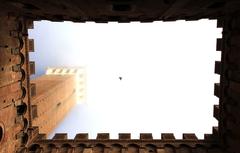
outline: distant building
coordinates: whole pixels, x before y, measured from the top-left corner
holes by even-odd
[[[46,133],[48,136],[54,129],[58,124],[65,116],[69,111],[76,103],[78,101],[82,101],[85,97],[85,72],[84,68],[48,68],[45,75],[39,77],[31,81],[32,85],[36,88],[30,93],[33,93],[32,98],[32,122],[34,126],[38,126],[41,133]]]

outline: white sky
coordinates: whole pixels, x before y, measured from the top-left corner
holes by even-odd
[[[86,66],[87,72],[87,99],[86,104],[77,104],[54,132],[66,132],[70,138],[74,137],[76,133],[85,132],[89,133],[90,138],[95,138],[97,133],[104,132],[110,133],[110,138],[117,138],[118,133],[128,132],[132,134],[132,138],[138,138],[141,132],[153,133],[153,138],[160,138],[160,134],[168,132],[175,133],[176,138],[181,138],[182,133],[195,133],[199,138],[203,138],[203,133],[212,133],[212,126],[216,126],[217,122],[213,117],[213,105],[218,103],[218,99],[213,95],[214,83],[219,81],[219,76],[214,73],[214,64],[215,60],[220,60],[220,52],[216,52],[216,38],[221,37],[221,29],[216,29],[216,20],[201,20],[192,22],[179,21],[175,22],[133,23],[124,24],[114,23],[103,24],[89,23],[53,22],[43,21],[34,23],[34,30],[30,30],[30,37],[35,39],[35,53],[31,53],[31,59],[36,61],[37,76],[43,74],[47,66]],[[122,81],[117,77],[123,77]]]

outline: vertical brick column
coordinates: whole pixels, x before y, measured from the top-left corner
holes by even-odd
[[[30,119],[28,106],[29,102],[28,96],[29,82],[27,78],[28,57],[27,48],[25,41],[27,38],[27,33],[24,19],[13,16],[9,16],[1,16],[0,27],[0,66],[1,70],[0,75],[0,124],[3,129],[2,136],[2,140],[0,143],[0,153],[13,152],[22,148],[27,144],[29,139],[28,135],[29,121]]]

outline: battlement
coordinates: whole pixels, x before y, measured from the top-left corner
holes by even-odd
[[[240,2],[236,0],[234,1],[218,0],[202,0],[198,1],[186,0],[154,0],[150,2],[134,0],[128,1],[124,0],[120,1],[115,0],[103,1],[81,1],[71,2],[66,0],[32,1],[21,0],[19,1],[5,1],[0,4],[0,66],[1,70],[0,77],[0,153],[25,152],[37,153],[42,152],[56,152],[105,153],[109,152],[116,153],[203,153],[238,153],[240,141],[240,123],[239,119],[240,113],[240,44]],[[214,85],[214,93],[219,99],[219,105],[214,105],[214,116],[219,122],[219,126],[213,128],[213,134],[206,134],[204,140],[198,140],[194,134],[183,134],[183,139],[179,140],[175,138],[173,134],[162,134],[160,139],[153,139],[152,134],[140,134],[139,139],[131,139],[130,133],[119,134],[119,139],[110,139],[108,134],[99,133],[96,139],[88,139],[88,134],[77,134],[75,139],[67,139],[67,134],[56,134],[53,139],[46,139],[45,134],[39,134],[38,128],[32,126],[32,112],[34,109],[31,104],[31,98],[35,96],[36,88],[34,85],[30,86],[30,75],[35,73],[35,63],[29,61],[29,57],[28,53],[34,51],[34,41],[28,39],[28,29],[33,27],[33,20],[69,21],[80,22],[90,21],[99,22],[107,22],[111,21],[124,22],[138,21],[143,22],[185,20],[196,20],[204,18],[217,19],[218,23],[217,27],[223,27],[223,38],[217,39],[216,49],[221,52],[221,61],[215,61],[215,73],[220,75],[220,82]]]
[[[193,151],[199,151],[199,153],[222,153],[218,142],[214,138],[209,139],[209,135],[206,135],[205,140],[198,140],[195,134],[183,134],[182,139],[176,139],[172,133],[165,133],[161,134],[161,139],[153,139],[152,134],[150,133],[140,133],[139,139],[131,139],[131,133],[119,133],[118,139],[109,139],[109,133],[98,133],[96,139],[88,139],[88,133],[80,133],[76,135],[74,139],[67,139],[67,133],[56,133],[52,139],[46,139],[46,136],[43,134],[39,135],[37,140],[35,141],[33,145],[28,148],[25,148],[25,150],[32,151],[63,151],[63,150],[71,152],[72,150],[76,151],[82,150],[82,152],[91,152],[100,153],[113,152],[118,150],[118,153],[130,152],[134,150],[135,153],[151,152],[154,153],[174,153],[179,150],[185,153],[189,153]]]
[[[76,86],[76,90],[77,102],[79,103],[83,103],[86,98],[86,71],[85,67],[48,67],[46,71],[46,75],[73,75],[75,76]]]

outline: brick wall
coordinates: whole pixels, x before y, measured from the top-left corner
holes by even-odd
[[[36,95],[32,97],[32,104],[37,110],[37,117],[34,118],[32,122],[33,122],[33,126],[38,126],[41,133],[45,133],[48,134],[54,130],[58,124],[65,116],[74,105],[76,102],[76,93],[75,89],[76,87],[75,76],[73,75],[64,76],[62,75],[45,75],[31,81],[31,83],[35,84],[36,88]]]
[[[25,19],[14,17],[9,15],[7,16],[1,16],[0,25],[0,90],[0,153],[13,152],[29,143],[31,138],[29,134],[30,128],[30,107],[29,109],[30,102],[28,94],[29,90],[29,86],[28,45],[28,36],[27,31],[28,25]]]

